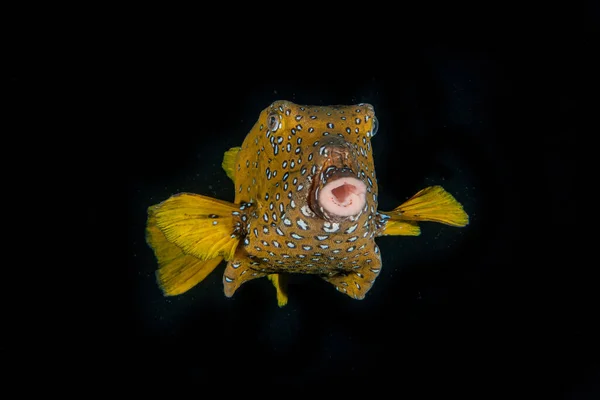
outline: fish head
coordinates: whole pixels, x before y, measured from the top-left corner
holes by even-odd
[[[268,254],[262,261],[284,265],[307,264],[303,259],[309,260],[308,267],[314,264],[322,266],[312,270],[322,274],[330,265],[351,267],[350,254],[362,241],[372,241],[376,230],[377,188],[371,140],[378,128],[373,106],[365,103],[339,106],[318,106],[298,105],[288,101],[276,101],[263,111],[255,127],[255,136],[246,139],[249,144],[256,143],[252,164],[257,166],[256,172],[260,178],[249,190],[256,191],[257,210],[255,216],[256,230],[250,229],[249,239],[245,241],[249,253],[259,258]]]
[[[373,106],[366,103],[347,106],[308,106],[298,105],[288,101],[277,101],[265,110],[261,117],[265,119],[267,130],[274,156],[281,155],[284,159],[281,165],[282,169],[289,169],[282,176],[282,181],[273,180],[271,187],[275,192],[291,175],[294,188],[306,188],[305,195],[298,198],[303,205],[307,205],[315,214],[324,219],[337,222],[342,219],[358,216],[372,207],[376,209],[377,186],[376,182],[373,155],[371,149],[371,139],[377,131],[378,125]],[[270,168],[269,172],[273,173],[277,169]]]

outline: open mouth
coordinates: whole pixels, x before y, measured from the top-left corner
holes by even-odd
[[[360,180],[351,176],[343,176],[339,177],[332,177],[321,189],[317,199],[319,206],[329,215],[344,217],[358,215],[364,207],[366,202],[366,195],[367,189],[365,184]]]

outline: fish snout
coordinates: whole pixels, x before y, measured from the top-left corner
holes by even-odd
[[[311,200],[313,211],[325,218],[331,220],[336,220],[359,215],[366,204],[366,195],[367,189],[366,184],[359,179],[356,171],[358,170],[357,159],[353,146],[338,136],[331,136],[321,141],[318,151],[322,160],[321,171],[316,182],[316,189]]]
[[[334,166],[339,169],[343,169],[344,168],[349,169],[353,168],[356,160],[351,144],[345,141],[344,139],[337,136],[333,136],[322,140],[318,151],[320,156],[325,158],[323,164],[324,168],[331,166]]]

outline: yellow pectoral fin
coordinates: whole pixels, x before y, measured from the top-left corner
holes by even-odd
[[[147,242],[154,252],[159,264],[159,268],[156,272],[157,283],[163,292],[165,296],[172,296],[182,294],[190,289],[206,278],[223,259],[219,257],[203,261],[191,255],[184,254],[181,249],[167,240],[165,236],[156,225],[156,221],[153,212],[150,212],[146,233],[146,238]]]
[[[191,255],[203,261],[221,257],[227,260],[231,259],[235,252],[239,239],[233,235],[236,219],[232,213],[240,208],[231,203],[196,194],[182,193],[171,197],[164,202],[150,208],[149,213],[154,216],[156,225],[168,241],[178,247],[185,254]]]
[[[419,236],[421,232],[419,227],[416,222],[410,221],[403,221],[389,220],[387,223],[383,232],[383,235],[390,235],[413,236]]]
[[[278,306],[281,307],[285,306],[288,302],[287,289],[287,276],[283,274],[271,274],[267,277],[273,284],[276,289],[277,300],[278,302]]]
[[[458,227],[466,226],[469,222],[469,218],[462,206],[452,195],[447,192],[440,186],[431,186],[420,191],[404,203],[392,211],[383,213],[390,216],[391,220],[388,224],[392,221],[427,221],[436,222]]]
[[[235,170],[235,165],[237,157],[241,147],[233,147],[224,153],[224,157],[222,162],[222,166],[226,173],[229,178],[234,182]]]

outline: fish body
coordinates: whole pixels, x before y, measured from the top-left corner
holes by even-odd
[[[290,273],[314,274],[331,283],[337,290],[357,299],[363,299],[381,270],[381,254],[374,238],[384,235],[419,235],[418,221],[433,221],[455,226],[465,226],[469,219],[459,203],[439,186],[424,189],[399,207],[389,212],[378,211],[378,190],[371,141],[379,127],[373,106],[367,103],[323,107],[300,105],[287,101],[276,101],[262,111],[258,119],[240,147],[232,148],[224,154],[223,167],[234,183],[235,197],[233,204],[190,193],[178,194],[149,209],[147,239],[159,261],[158,282],[166,295],[182,293],[197,284],[224,259],[228,262],[223,275],[224,293],[230,298],[243,282],[266,276],[275,284],[279,306],[287,304],[286,277]]]

